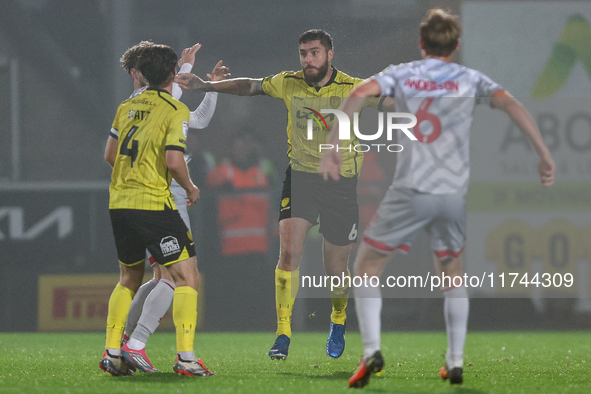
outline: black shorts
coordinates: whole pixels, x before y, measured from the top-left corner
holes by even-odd
[[[319,231],[329,243],[340,246],[348,245],[356,241],[358,232],[359,220],[359,214],[356,189],[357,183],[357,177],[349,178],[342,177],[337,181],[332,180],[324,181],[322,175],[292,170],[290,166],[286,169],[286,175],[283,186],[279,211],[279,220],[294,217],[302,218],[313,224],[320,222]]]
[[[131,266],[145,262],[146,248],[160,265],[169,265],[195,256],[195,251],[193,238],[177,210],[152,211],[148,210],[124,209],[111,209],[110,214],[113,232],[119,261],[124,265]]]

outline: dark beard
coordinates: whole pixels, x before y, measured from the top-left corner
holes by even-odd
[[[325,64],[318,68],[317,71],[318,71],[316,75],[311,75],[307,74],[304,70],[304,79],[309,85],[313,85],[316,84],[326,77],[328,71],[329,65],[328,60]]]

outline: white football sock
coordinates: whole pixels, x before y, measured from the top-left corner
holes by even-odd
[[[133,298],[126,323],[124,333],[128,338],[135,329],[139,318],[140,318],[145,300],[150,293],[155,287],[159,281],[154,278],[149,281],[143,284],[138,290]]]
[[[145,348],[146,347],[146,343],[144,343],[136,339],[132,338],[131,337],[127,343],[127,345],[128,347],[133,350],[141,350]]]
[[[382,302],[381,291],[379,287],[374,287],[368,286],[356,288],[354,292],[355,296],[355,307],[358,319],[360,331],[362,336],[364,349],[363,357],[367,358],[373,355],[373,353],[380,349],[381,343],[381,316]]]
[[[463,286],[443,291],[444,299],[444,315],[446,326],[448,345],[446,355],[446,362],[449,370],[455,367],[463,367],[463,353],[466,336],[469,311],[469,302],[467,288]]]
[[[162,318],[165,315],[171,304],[174,296],[175,284],[169,280],[161,279],[146,299],[144,303],[144,307],[136,328],[130,337],[146,345],[149,338],[155,331],[159,325]]]

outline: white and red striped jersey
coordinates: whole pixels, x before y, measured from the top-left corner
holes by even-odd
[[[412,113],[417,117],[417,124],[412,131],[419,141],[412,141],[405,137],[402,131],[398,130],[398,142],[405,148],[398,155],[393,184],[410,188],[422,192],[436,194],[449,194],[467,190],[469,179],[469,134],[473,118],[473,112],[475,104],[489,98],[494,92],[503,88],[480,72],[461,65],[432,58],[397,65],[392,65],[372,77],[380,85],[382,96],[391,96],[395,98],[396,111]]]

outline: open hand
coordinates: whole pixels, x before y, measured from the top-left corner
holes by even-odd
[[[213,70],[210,74],[207,74],[207,77],[212,81],[219,81],[224,80],[231,76],[229,72],[229,68],[225,66],[222,65],[223,61],[221,59],[216,65]]]
[[[190,63],[193,67],[195,63],[195,55],[202,45],[198,43],[188,48],[185,48],[182,52],[181,56],[178,62],[178,66],[180,67],[186,63]]]

